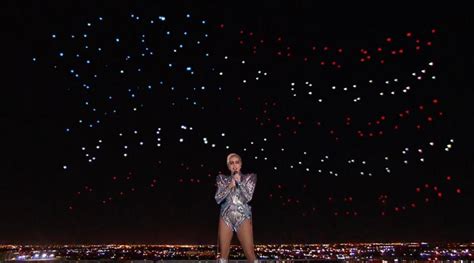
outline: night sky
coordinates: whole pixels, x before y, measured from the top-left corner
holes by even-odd
[[[100,3],[93,1],[37,1],[10,3],[5,12],[12,26],[8,29],[12,46],[3,50],[14,71],[4,73],[12,82],[4,82],[3,124],[4,138],[2,179],[0,183],[2,210],[0,217],[0,242],[8,244],[115,243],[144,244],[216,244],[219,207],[214,200],[216,175],[228,172],[225,162],[227,154],[235,152],[242,156],[244,173],[256,172],[258,179],[252,202],[255,244],[283,243],[373,241],[472,241],[474,236],[473,220],[472,81],[472,18],[467,15],[423,12],[375,11],[360,13],[318,6],[308,1],[263,1],[247,5],[180,2],[170,6],[149,1],[130,4]],[[235,234],[233,244],[239,244]]]

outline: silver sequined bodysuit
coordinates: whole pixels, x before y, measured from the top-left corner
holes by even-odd
[[[247,204],[252,198],[256,184],[257,176],[255,173],[244,174],[240,173],[241,177],[240,183],[236,182],[236,187],[229,189],[227,186],[232,182],[232,175],[227,175],[219,174],[216,179],[217,183],[217,190],[215,196],[216,204],[221,204],[220,215],[228,226],[236,233],[240,225],[245,219],[253,217],[252,216],[251,206]]]

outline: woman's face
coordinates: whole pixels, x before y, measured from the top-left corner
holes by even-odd
[[[232,174],[234,171],[239,172],[240,172],[241,168],[241,162],[240,158],[236,156],[232,156],[229,160],[228,167]]]

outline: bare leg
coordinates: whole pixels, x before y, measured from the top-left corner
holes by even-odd
[[[219,234],[220,254],[220,258],[224,259],[228,259],[230,251],[230,247],[232,238],[233,236],[233,232],[231,228],[226,224],[221,216],[219,218]]]
[[[253,219],[249,218],[243,221],[239,227],[237,233],[238,238],[244,251],[244,253],[248,261],[253,263],[256,259],[255,252],[254,253],[253,232],[252,220]]]

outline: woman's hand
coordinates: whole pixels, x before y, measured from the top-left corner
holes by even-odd
[[[239,174],[235,174],[237,175],[234,175],[233,179],[238,182],[240,183],[241,179],[241,175]]]
[[[236,186],[236,183],[234,178],[232,178],[232,180],[230,184],[229,183],[229,188],[232,188]]]

